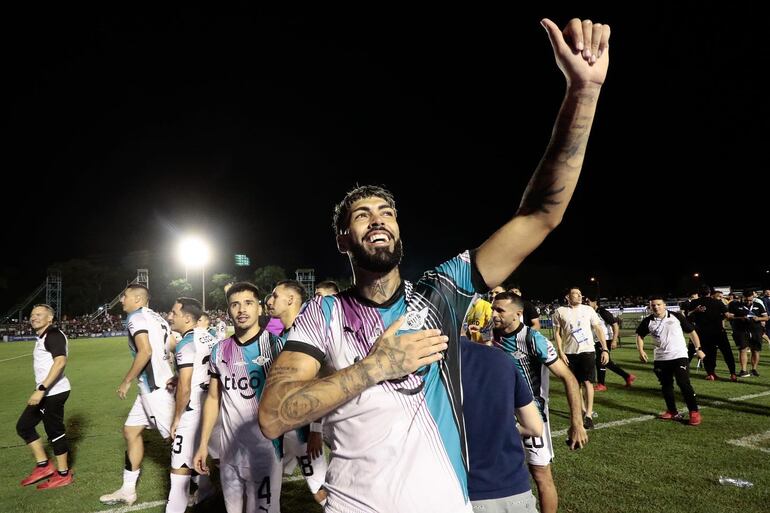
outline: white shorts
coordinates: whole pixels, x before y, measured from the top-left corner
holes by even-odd
[[[301,443],[295,430],[292,430],[283,435],[283,474],[291,475],[298,464],[300,466],[300,470],[308,485],[311,492],[315,495],[325,482],[325,478],[328,465],[323,450],[319,457],[311,460],[307,455],[307,443]]]
[[[542,466],[549,466],[554,458],[554,454],[549,421],[544,424],[543,437],[522,437],[522,442],[528,466],[529,465]]]
[[[185,467],[189,469],[194,469],[193,458],[200,441],[200,426],[201,414],[200,410],[191,410],[183,412],[177,427],[175,439],[172,441],[171,454],[171,468],[176,469],[180,469]]]
[[[265,475],[262,469],[243,467],[237,467],[232,465],[220,463],[220,479],[227,513],[240,513],[245,511],[252,512],[280,513],[280,501],[282,478],[280,465],[271,465],[270,475]]]
[[[124,424],[126,426],[144,426],[148,429],[157,429],[163,438],[169,438],[175,410],[175,396],[164,388],[160,388],[148,394],[138,395],[132,407]]]

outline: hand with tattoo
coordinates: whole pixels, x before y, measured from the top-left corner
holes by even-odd
[[[403,316],[392,324],[378,339],[373,346],[368,356],[362,361],[370,375],[375,378],[376,382],[404,377],[422,367],[444,358],[441,352],[447,349],[448,337],[441,335],[441,331],[437,329],[423,330],[400,335],[396,335],[404,320]]]

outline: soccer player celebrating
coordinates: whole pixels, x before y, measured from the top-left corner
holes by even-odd
[[[372,511],[395,512],[413,511],[470,512],[467,490],[467,450],[463,417],[459,334],[472,297],[502,283],[560,222],[577,184],[600,90],[607,72],[609,27],[574,18],[563,32],[548,19],[541,21],[553,45],[556,59],[568,82],[567,91],[548,149],[529,183],[516,215],[474,251],[466,251],[428,270],[415,284],[402,279],[399,266],[403,251],[395,199],[387,189],[363,185],[348,193],[335,209],[334,228],[338,249],[350,258],[355,286],[335,296],[314,298],[297,318],[284,348],[273,367],[260,405],[259,420],[263,433],[272,439],[323,416],[331,438],[332,456],[326,476],[327,513]],[[424,214],[441,216],[443,203],[425,204]],[[336,372],[323,378],[318,376],[323,361],[328,361]]]

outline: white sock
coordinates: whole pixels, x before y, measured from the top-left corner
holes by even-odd
[[[166,513],[184,513],[187,508],[188,502],[188,494],[191,476],[170,473],[170,488],[166,510]]]
[[[124,470],[123,477],[123,484],[122,489],[128,492],[133,493],[135,492],[136,484],[140,473],[140,469],[134,471]]]
[[[326,505],[327,499],[323,499],[323,500],[318,503],[322,506],[322,507]]]

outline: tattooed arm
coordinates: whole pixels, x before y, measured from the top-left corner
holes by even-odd
[[[426,330],[395,336],[402,322],[403,318],[395,322],[380,336],[367,357],[352,365],[323,378],[316,378],[321,365],[316,359],[303,353],[290,351],[282,351],[270,370],[265,388],[259,404],[259,423],[264,436],[273,439],[294,428],[306,425],[360,394],[366,389],[382,381],[403,377],[424,365],[428,365],[442,358],[441,351],[447,348],[447,337],[441,335],[440,330]]]
[[[546,19],[541,22],[550,37],[556,61],[567,79],[567,90],[547,149],[527,187],[515,217],[496,232],[477,249],[476,264],[487,285],[493,287],[502,283],[560,222],[575,189],[583,163],[585,151],[601,87],[605,79],[609,60],[608,43],[610,26],[572,19],[562,33],[554,23]]]

